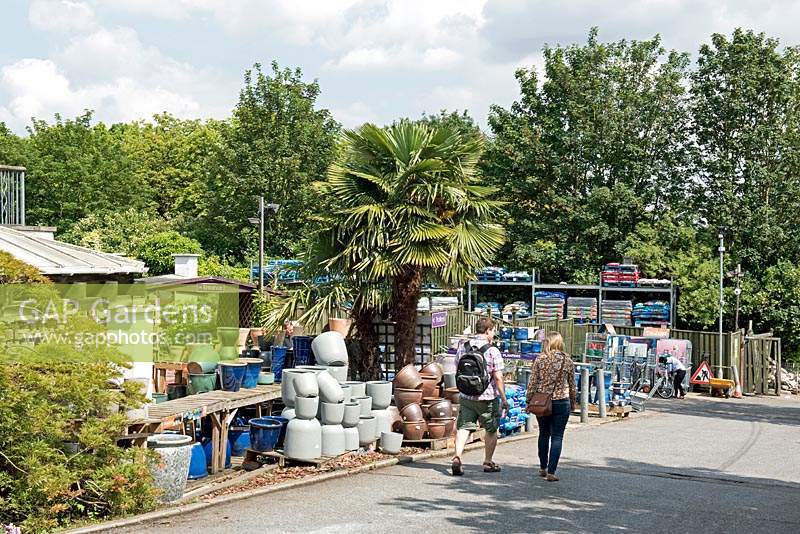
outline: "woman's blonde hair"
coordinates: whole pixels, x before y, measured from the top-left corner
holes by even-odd
[[[548,355],[551,355],[556,352],[565,352],[565,347],[563,338],[559,332],[551,331],[546,334],[542,348],[542,352]]]

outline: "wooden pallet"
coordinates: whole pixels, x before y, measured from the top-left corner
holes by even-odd
[[[289,458],[279,450],[275,450],[267,452],[261,452],[250,449],[246,449],[242,464],[242,468],[247,471],[251,471],[257,469],[266,464],[276,464],[280,467],[313,466],[318,468],[335,458],[332,457],[325,457],[309,460],[300,460]]]
[[[407,440],[403,440],[402,447],[411,447],[434,450],[440,450],[448,448],[451,438],[440,438],[436,439]]]

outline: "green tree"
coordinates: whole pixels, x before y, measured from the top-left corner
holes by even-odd
[[[60,236],[62,240],[97,250],[112,253],[121,253],[127,256],[136,256],[141,242],[154,234],[168,231],[173,229],[173,224],[157,214],[130,208],[125,210],[121,210],[93,213],[79,220],[66,232]]]
[[[174,266],[173,254],[187,253],[196,254],[202,254],[203,250],[200,244],[195,240],[182,235],[175,231],[166,231],[147,236],[137,245],[136,257],[144,261],[149,270],[149,275],[160,275],[173,272]]]
[[[0,165],[23,166],[27,163],[27,147],[24,140],[15,134],[7,127],[5,123],[0,122]]]

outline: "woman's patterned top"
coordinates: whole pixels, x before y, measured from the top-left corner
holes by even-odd
[[[560,352],[556,352],[550,355],[542,354],[537,357],[533,364],[527,392],[527,399],[529,404],[534,393],[548,393],[553,392],[552,400],[570,399],[573,405],[576,401],[576,392],[574,364],[567,354]]]

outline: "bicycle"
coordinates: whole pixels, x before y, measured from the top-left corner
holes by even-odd
[[[655,389],[658,396],[664,399],[669,399],[673,397],[674,393],[674,374],[672,371],[668,370],[666,365],[659,363],[655,369],[656,381]]]

